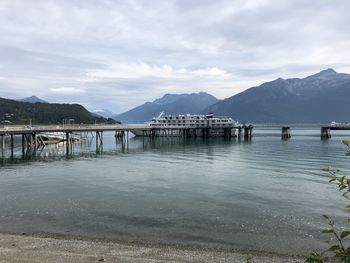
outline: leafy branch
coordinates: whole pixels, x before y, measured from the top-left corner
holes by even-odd
[[[320,253],[316,252],[311,253],[306,262],[313,263],[322,263],[326,262],[330,259],[337,259],[341,262],[346,263],[350,262],[350,247],[345,246],[345,241],[350,234],[350,230],[338,231],[335,227],[335,223],[330,217],[326,215],[321,215],[326,219],[328,224],[327,228],[323,229],[322,233],[330,234],[330,239],[326,240],[326,243],[330,244],[330,246],[327,250]],[[329,182],[337,185],[339,190],[342,194],[345,199],[350,200],[350,179],[347,175],[340,176],[337,174],[341,171],[337,169],[332,169],[331,167],[327,167],[322,170],[328,172],[331,176]],[[348,140],[343,140],[342,142],[347,148],[346,156],[350,156],[350,144]],[[346,205],[346,211],[350,214],[350,205]]]

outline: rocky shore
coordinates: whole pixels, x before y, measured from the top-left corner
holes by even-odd
[[[290,263],[305,262],[304,258],[287,256],[258,252],[222,251],[212,249],[198,248],[189,248],[173,246],[138,244],[107,241],[82,240],[78,239],[43,237],[35,237],[24,235],[18,235],[0,234],[0,262],[81,262],[253,262]]]

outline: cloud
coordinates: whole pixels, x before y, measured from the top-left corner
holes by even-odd
[[[91,109],[107,108],[116,112],[120,112],[167,93],[206,91],[220,98],[228,97],[247,88],[275,78],[302,77],[330,67],[342,72],[350,72],[350,37],[348,33],[350,1],[346,0],[330,1],[306,0],[234,0],[195,0],[191,1],[173,0],[165,1],[161,0],[147,1],[136,0],[114,1],[110,0],[92,1],[46,1],[2,0],[0,4],[0,32],[1,36],[0,51],[0,96],[17,98],[35,94],[50,101],[75,102],[82,103]]]
[[[66,95],[77,94],[81,94],[86,92],[85,90],[81,88],[71,87],[60,87],[58,88],[51,88],[50,87],[49,92],[62,95],[62,94]]]
[[[156,65],[151,65],[144,63],[135,63],[131,64],[129,63],[125,64],[119,63],[117,64],[113,64],[108,67],[104,69],[100,69],[87,73],[87,77],[86,81],[93,81],[99,79],[136,79],[146,77],[150,77],[170,79],[189,79],[194,77],[217,78],[227,78],[231,76],[229,73],[224,70],[215,67],[209,68],[203,68],[191,70],[184,68],[175,69],[171,66],[166,64],[160,66]]]

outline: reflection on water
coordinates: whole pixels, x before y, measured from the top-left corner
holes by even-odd
[[[344,169],[349,167],[340,141],[349,134],[335,133],[330,141],[320,141],[319,129],[303,128],[292,130],[292,139],[284,142],[280,138],[280,128],[257,128],[252,141],[247,142],[236,139],[226,140],[222,138],[201,139],[160,138],[152,140],[148,138],[132,138],[128,142],[116,141],[112,133],[104,136],[103,149],[96,149],[94,137],[74,144],[68,155],[65,144],[53,145],[23,154],[21,147],[15,148],[12,157],[8,148],[0,166],[0,232],[43,232],[125,240],[145,240],[157,242],[208,245],[295,253],[306,253],[312,248],[320,248],[320,230],[324,225],[321,214],[328,213],[340,221],[344,219],[343,202],[334,186],[327,184],[327,175],[320,171],[323,166],[330,165]]]
[[[155,138],[143,137],[132,137],[128,140],[119,138],[113,138],[112,133],[111,132],[104,142],[105,143],[96,145],[95,137],[89,137],[86,139],[68,145],[64,142],[50,145],[22,149],[20,145],[21,141],[17,140],[17,146],[15,141],[15,146],[12,152],[9,143],[5,150],[1,155],[2,164],[7,164],[34,161],[49,161],[65,159],[72,159],[82,157],[92,157],[96,155],[110,155],[130,153],[152,150],[162,151],[168,148],[179,147],[183,147],[203,145],[213,145],[228,146],[232,143],[238,142],[243,143],[250,143],[252,141],[235,138],[194,138],[166,137]]]

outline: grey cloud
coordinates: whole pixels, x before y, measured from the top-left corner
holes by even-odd
[[[235,0],[153,1],[132,0],[70,1],[66,0],[50,1],[2,0],[0,4],[0,96],[16,98],[34,94],[51,101],[73,102],[84,103],[89,109],[106,108],[119,112],[148,100],[152,100],[166,92],[183,92],[206,91],[220,98],[228,97],[247,88],[278,77],[301,77],[332,66],[339,71],[350,71],[350,37],[348,33],[350,2],[346,0],[331,1],[305,0]],[[214,67],[228,74],[228,78],[202,76],[190,72],[203,72]],[[92,72],[100,72],[100,78],[91,77]],[[145,65],[144,73],[140,75],[140,65]],[[126,70],[123,74],[117,70]],[[167,66],[172,72],[167,72]]]

